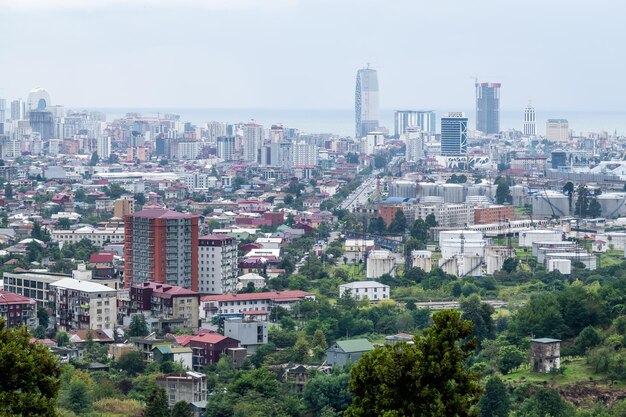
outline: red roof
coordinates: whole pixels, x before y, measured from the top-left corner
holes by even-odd
[[[0,289],[0,305],[15,304],[36,304],[36,301],[30,298],[17,294]]]
[[[182,287],[162,284],[153,282],[145,282],[137,285],[133,285],[134,288],[138,288],[142,289],[147,288],[151,288],[154,296],[158,296],[162,298],[170,298],[174,296],[189,296],[198,295],[198,293],[196,292]]]
[[[314,294],[305,291],[297,290],[288,290],[284,291],[276,291],[257,293],[229,294],[203,296],[201,300],[206,302],[209,301],[216,301],[220,302],[229,301],[244,301],[262,299],[269,299],[273,301],[296,300],[304,299],[306,297],[314,296]]]
[[[169,219],[173,219],[192,218],[193,216],[189,214],[186,214],[166,209],[160,208],[151,208],[139,211],[129,215],[129,217],[140,218],[150,218]]]
[[[198,342],[211,343],[215,344],[220,342],[228,338],[228,337],[222,335],[218,333],[202,333],[202,334],[175,336],[175,339],[177,343],[183,346],[187,346],[191,342]]]
[[[89,262],[94,263],[112,263],[113,261],[113,254],[107,253],[100,253],[98,254],[92,254],[89,259]]]

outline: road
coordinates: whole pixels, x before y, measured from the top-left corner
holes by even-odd
[[[371,194],[376,191],[376,176],[367,179],[356,189],[341,203],[340,208],[342,209],[346,209],[350,211],[354,211],[358,207],[366,204]]]
[[[455,309],[459,309],[460,305],[459,301],[433,301],[431,302],[419,302],[415,303],[416,307],[421,308],[428,308],[432,310]],[[484,303],[490,305],[494,308],[500,308],[505,307],[509,304],[503,300],[483,300]]]

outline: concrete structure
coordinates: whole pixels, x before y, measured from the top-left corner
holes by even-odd
[[[542,373],[548,373],[553,369],[560,369],[560,339],[543,338],[531,339],[530,354],[530,367],[532,371]]]
[[[368,67],[358,70],[356,79],[355,98],[355,138],[363,137],[369,133],[378,129],[379,125],[379,88],[376,70],[372,69]]]
[[[493,205],[494,206],[482,207],[474,207],[474,224],[485,224],[503,222],[510,221],[515,219],[515,212],[513,206]]]
[[[450,239],[459,239],[463,235],[465,239],[474,240],[483,240],[483,233],[479,231],[465,230],[446,230],[444,231],[440,231],[438,236],[438,240],[440,247],[444,241]]]
[[[226,353],[227,349],[239,347],[239,342],[233,338],[227,337],[217,333],[209,332],[198,333],[200,334],[176,336],[176,342],[185,347],[190,347],[193,351],[193,370],[198,371],[203,370],[208,365],[217,363],[222,355]]]
[[[508,258],[515,257],[515,250],[506,246],[487,246],[485,252],[486,272],[488,275],[492,275],[497,271],[501,270],[504,262]]]
[[[445,239],[440,246],[442,254],[442,258],[449,259],[456,255],[460,255],[484,257],[486,242],[482,239],[467,239],[464,234],[459,238],[455,238]]]
[[[395,257],[389,250],[372,250],[367,257],[367,267],[366,278],[371,279],[376,279],[385,274],[389,274],[395,277]]]
[[[258,346],[268,343],[268,323],[265,321],[261,321],[239,318],[226,318],[224,321],[224,335],[239,341],[241,347],[247,348],[248,353],[252,354],[256,352]]]
[[[230,236],[222,234],[213,234],[200,237],[198,240],[198,249],[199,289],[200,293],[217,294],[236,292],[238,283],[237,279],[238,273],[238,252],[236,239]]]
[[[563,234],[560,230],[534,229],[536,230],[531,230],[521,231],[519,234],[519,247],[532,247],[533,242],[561,242]]]
[[[591,270],[597,269],[597,256],[594,254],[590,254],[585,250],[580,250],[576,252],[553,252],[544,254],[545,258],[544,265],[546,266],[551,260],[556,259],[560,259],[569,260],[573,263],[578,262],[582,263],[586,269]]]
[[[569,215],[569,200],[567,196],[560,192],[549,190],[545,190],[535,194],[530,197],[533,211],[533,216],[540,217],[565,216]]]
[[[260,151],[263,145],[264,138],[263,127],[260,125],[253,122],[243,125],[243,140],[242,144],[243,148],[243,160],[247,162],[254,163],[259,162]]]
[[[369,155],[373,155],[377,151],[383,149],[384,141],[384,134],[380,132],[370,132],[363,138],[362,153]]]
[[[252,314],[267,315],[273,307],[278,306],[290,310],[294,303],[304,300],[315,300],[314,294],[298,290],[287,290],[285,291],[273,291],[257,293],[228,294],[218,295],[209,295],[201,297],[201,306],[200,310],[204,320],[210,321],[214,318],[222,315],[231,317],[248,315]]]
[[[567,142],[569,139],[569,127],[567,119],[548,119],[546,123],[546,137],[548,141],[557,142]]]
[[[394,113],[394,132],[395,136],[400,136],[407,133],[409,128],[413,127],[425,132],[431,133],[435,133],[436,116],[434,111],[426,110],[428,111],[418,110],[396,110]]]
[[[603,217],[610,219],[626,216],[626,193],[620,192],[612,192],[610,193],[604,193],[596,197],[602,209],[601,213]]]
[[[564,252],[573,251],[578,247],[577,243],[573,241],[536,241],[532,243],[532,255],[536,257],[540,257],[544,254],[550,252],[556,252],[560,251]],[[538,259],[539,262],[542,263],[544,259]]]
[[[65,278],[71,278],[67,275],[48,273],[37,273],[25,272],[15,273],[3,272],[3,289],[20,295],[34,299],[39,307],[47,308],[50,304],[50,300],[49,293],[51,284]]]
[[[190,403],[206,402],[208,390],[207,387],[207,376],[202,373],[189,371],[184,374],[171,374],[158,376],[155,383],[166,391],[169,406],[172,407],[178,402],[183,401]]]
[[[122,219],[127,215],[134,213],[135,209],[135,202],[132,196],[123,197],[114,201],[113,216],[117,218]]]
[[[469,255],[454,255],[453,257],[446,259],[443,258],[439,260],[439,267],[445,272],[460,278],[468,276],[473,276],[478,277],[482,276],[482,266],[484,257]]]
[[[264,277],[258,274],[254,273],[249,273],[238,277],[237,280],[237,285],[236,287],[238,291],[247,288],[248,284],[252,284],[256,290],[263,289],[266,285],[266,281]]]
[[[106,286],[90,281],[81,281],[70,278],[65,278],[50,284],[50,302],[56,318],[57,326],[66,331],[73,329],[113,329],[117,321],[117,291]]]
[[[152,349],[153,355],[153,360],[156,362],[161,362],[168,361],[178,363],[185,369],[193,369],[193,350],[188,347],[181,347],[170,344],[161,344],[156,346]]]
[[[127,288],[132,285],[148,281],[187,288],[198,292],[198,217],[164,209],[146,209],[124,217],[125,235],[124,259],[125,257],[124,281]]]
[[[499,104],[501,83],[477,83],[475,84],[476,90],[476,130],[477,130],[486,134],[494,134],[500,132],[499,123]]]
[[[27,297],[1,289],[0,290],[0,318],[3,318],[8,328],[24,325],[31,327],[37,327],[38,323],[37,316],[37,301],[31,298]]]
[[[151,282],[143,282],[130,287],[130,307],[124,324],[130,324],[132,313],[143,313],[151,331],[166,331],[177,328],[184,328],[197,329],[199,325],[199,303],[200,297],[197,292],[180,287]]]
[[[567,259],[550,259],[547,263],[547,270],[550,272],[557,271],[564,275],[571,275],[571,260]]]
[[[467,154],[467,119],[462,112],[455,112],[453,113],[447,113],[441,120],[441,155],[448,156],[458,156]]]
[[[364,261],[366,256],[375,246],[374,240],[360,239],[346,239],[344,246],[344,256],[347,260],[347,264],[353,264],[358,263]]]
[[[416,182],[405,180],[396,180],[392,182],[388,185],[389,193],[389,197],[408,198],[416,198],[417,192],[417,186]]]
[[[327,358],[326,363],[330,366],[342,366],[349,363],[356,363],[362,355],[374,349],[374,347],[367,339],[354,339],[350,340],[336,341],[327,351]]]
[[[51,233],[51,238],[53,242],[68,243],[77,243],[84,239],[91,241],[95,245],[101,247],[108,243],[124,243],[125,235],[124,227],[112,227],[96,228],[87,226],[76,229],[68,230],[53,230]]]
[[[217,156],[223,160],[228,162],[234,160],[235,146],[235,137],[230,137],[222,136],[217,138]]]
[[[536,119],[535,110],[530,101],[529,102],[524,111],[524,117],[523,132],[524,136],[536,136]]]
[[[379,301],[389,299],[390,295],[390,286],[374,281],[357,281],[339,285],[339,297],[349,296],[359,301],[363,300],[367,298],[370,302],[376,303]]]
[[[622,250],[626,249],[626,233],[622,232],[608,232],[605,239],[607,242],[610,248],[617,250]]]
[[[428,250],[415,250],[411,252],[412,266],[414,268],[420,268],[426,272],[430,272],[432,268],[432,252]]]

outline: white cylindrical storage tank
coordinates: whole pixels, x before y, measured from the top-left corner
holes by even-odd
[[[510,190],[512,198],[512,204],[519,207],[523,206],[528,203],[528,187],[521,185],[515,185],[511,187],[510,186]]]
[[[572,262],[580,262],[584,264],[586,269],[593,270],[597,269],[597,258],[595,254],[590,254],[584,250],[577,251],[579,252],[549,253],[545,253],[545,265],[547,266],[550,260],[557,259],[567,259]]]
[[[426,272],[430,272],[432,268],[432,252],[427,250],[415,250],[411,252],[412,264],[413,268],[420,268]]]
[[[459,184],[445,184],[442,186],[443,190],[443,196],[446,203],[464,203],[464,187]]]
[[[426,204],[443,204],[444,202],[443,197],[437,196],[425,196],[421,198],[420,202]]]
[[[621,250],[626,249],[626,233],[622,232],[610,232],[606,234],[606,241],[610,248],[617,250]]]
[[[556,270],[557,271],[564,275],[571,275],[571,260],[567,259],[550,259],[548,262],[548,271],[551,272]]]
[[[439,262],[439,268],[440,268],[447,274],[453,275],[455,276],[459,276],[458,262],[457,258],[453,258],[449,259],[439,259],[438,264]]]
[[[519,235],[519,247],[532,247],[532,243],[536,241],[549,242],[562,241],[562,232],[558,230],[549,230],[539,229],[535,230],[520,231]]]
[[[459,266],[459,271],[458,276],[461,277],[469,276],[478,277],[482,276],[482,267],[483,257],[477,256],[469,256],[465,256],[459,257],[462,262]]]
[[[609,218],[617,218],[626,215],[626,193],[621,193],[616,192],[612,193],[608,193],[597,196],[598,201],[602,209],[601,213],[602,217]]]
[[[515,256],[515,250],[506,246],[487,246],[485,250],[485,260],[487,268],[486,274],[491,274],[502,269],[503,264],[505,259]]]
[[[419,193],[418,193],[420,197],[431,196],[437,196],[439,195],[438,190],[438,184],[436,183],[420,182],[419,185]]]
[[[395,257],[389,250],[375,250],[370,252],[367,258],[367,279],[376,279],[385,274],[395,275]]]
[[[464,239],[464,240],[456,238],[457,239],[446,239],[440,245],[443,259],[449,259],[457,255],[463,254],[466,256],[484,257],[484,250],[486,243],[483,239]]]
[[[444,240],[451,239],[460,239],[461,235],[466,239],[478,240],[483,238],[483,234],[481,231],[471,230],[448,230],[444,231],[439,231],[439,243],[440,247]]]
[[[487,196],[473,195],[468,195],[466,198],[466,203],[468,204],[481,205],[487,205],[491,202]]]
[[[550,217],[554,215],[559,216],[565,216],[569,215],[569,201],[568,196],[558,192],[547,190],[536,193],[536,194],[531,197],[533,212],[533,216]]]
[[[577,242],[567,241],[536,241],[532,243],[532,255],[537,257],[540,249],[556,249],[560,250],[562,249],[566,251],[571,249],[575,249],[577,246]]]
[[[397,180],[389,183],[389,197],[410,198],[416,198],[416,194],[417,186],[415,182],[404,180]]]

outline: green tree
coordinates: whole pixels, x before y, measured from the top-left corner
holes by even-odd
[[[4,191],[4,196],[6,200],[12,200],[13,198],[13,189],[11,183],[7,181]]]
[[[414,337],[414,345],[400,343],[376,349],[362,356],[358,363],[352,368],[349,389],[354,395],[353,401],[344,414],[347,417],[373,417],[384,416],[389,417],[412,416],[473,416],[473,407],[480,397],[481,387],[478,382],[479,374],[469,371],[465,362],[477,346],[475,340],[464,341],[472,332],[472,322],[461,320],[459,311],[443,310],[433,315],[433,325]]]
[[[66,230],[70,229],[71,225],[70,220],[67,218],[62,218],[58,220],[56,225],[58,229],[65,230]]]
[[[575,340],[575,347],[578,353],[582,355],[586,354],[588,350],[597,346],[601,344],[602,340],[602,337],[598,331],[592,326],[588,326],[583,329]]]
[[[130,337],[139,337],[148,335],[149,333],[148,327],[145,318],[144,314],[135,314],[131,317],[131,321],[128,329],[126,335]]]
[[[594,197],[590,199],[588,211],[588,215],[593,218],[597,218],[602,216],[602,207],[599,202],[597,198],[598,197]],[[610,214],[612,213],[608,213],[606,214]]]
[[[25,327],[14,329],[8,329],[4,321],[0,319],[0,383],[0,415],[7,416],[37,416],[52,417],[56,416],[55,406],[59,388],[60,370],[57,359],[46,347],[38,343],[30,343],[30,336]]]
[[[146,407],[143,414],[143,417],[170,417],[170,412],[166,392],[164,389],[157,386],[154,386],[147,399],[146,403]]]
[[[563,190],[563,192],[567,194],[568,198],[569,206],[569,211],[571,214],[572,209],[573,197],[574,189],[574,185],[572,182],[568,182],[564,185]]]
[[[417,240],[422,242],[426,242],[428,238],[428,234],[429,228],[428,224],[422,218],[418,218],[410,227],[410,233],[411,237]]]
[[[90,166],[95,166],[99,163],[99,159],[100,159],[97,153],[98,152],[93,152],[90,161]]]
[[[495,335],[495,326],[492,317],[494,310],[490,305],[481,302],[480,298],[476,295],[473,295],[465,299],[462,299],[460,303],[460,307],[463,312],[461,319],[472,321],[473,327],[472,336],[476,337],[479,343],[484,339],[492,339]]]
[[[145,205],[146,201],[146,198],[144,193],[135,193],[133,197],[136,203],[141,206]]]
[[[70,343],[69,335],[65,332],[59,330],[56,334],[54,339],[60,347],[68,346]]]
[[[509,203],[512,201],[512,197],[510,192],[510,188],[507,182],[501,181],[497,186],[495,197],[497,204],[502,204]]]
[[[526,356],[520,349],[515,346],[511,345],[506,345],[501,347],[499,351],[496,359],[498,368],[503,375],[505,375],[512,371],[516,369],[526,361]]]
[[[383,218],[379,216],[370,221],[368,227],[368,233],[375,234],[383,234],[386,230],[386,226]]]
[[[74,412],[74,413],[81,414],[90,409],[92,401],[92,396],[89,387],[85,381],[79,377],[72,377],[68,387],[67,388],[61,401],[61,405],[65,408]]]
[[[49,242],[51,238],[50,239],[50,235],[46,230],[42,229],[41,225],[38,221],[34,221],[36,222],[33,222],[33,227],[31,231],[31,238],[39,240],[45,242]]]
[[[121,355],[116,364],[118,368],[125,371],[131,375],[135,375],[143,372],[145,368],[145,364],[142,353],[138,351],[128,351]]]
[[[431,213],[426,216],[425,221],[428,227],[430,228],[437,227],[438,225],[438,221],[437,223],[435,215]]]
[[[502,270],[510,274],[514,272],[517,268],[519,264],[519,260],[516,258],[512,258],[510,257],[505,259],[502,266]]]
[[[306,408],[316,415],[320,415],[325,408],[331,407],[333,411],[338,412],[346,410],[350,404],[352,396],[347,390],[350,376],[347,372],[341,374],[321,375],[316,376],[308,381],[305,386],[303,392],[303,397]]]
[[[551,388],[539,388],[535,396],[525,401],[522,405],[519,415],[537,417],[565,417],[573,415],[573,407],[569,406],[561,397],[557,390]]]
[[[38,307],[37,310],[37,317],[39,325],[43,327],[43,328],[47,328],[49,324],[49,317],[48,313],[46,309],[42,307]]]
[[[590,192],[585,184],[580,184],[577,190],[577,199],[575,205],[575,210],[574,214],[581,217],[586,217],[589,211],[590,197]]]
[[[184,401],[180,401],[175,403],[174,407],[172,408],[171,417],[193,417],[193,414],[191,406],[188,402]]]
[[[401,209],[396,211],[394,217],[389,225],[388,230],[390,233],[401,234],[405,233],[407,226],[407,220],[404,213]]]
[[[499,377],[496,376],[489,379],[486,384],[484,392],[479,402],[480,413],[479,414],[480,417],[508,417],[510,409],[510,401],[503,382]]]

